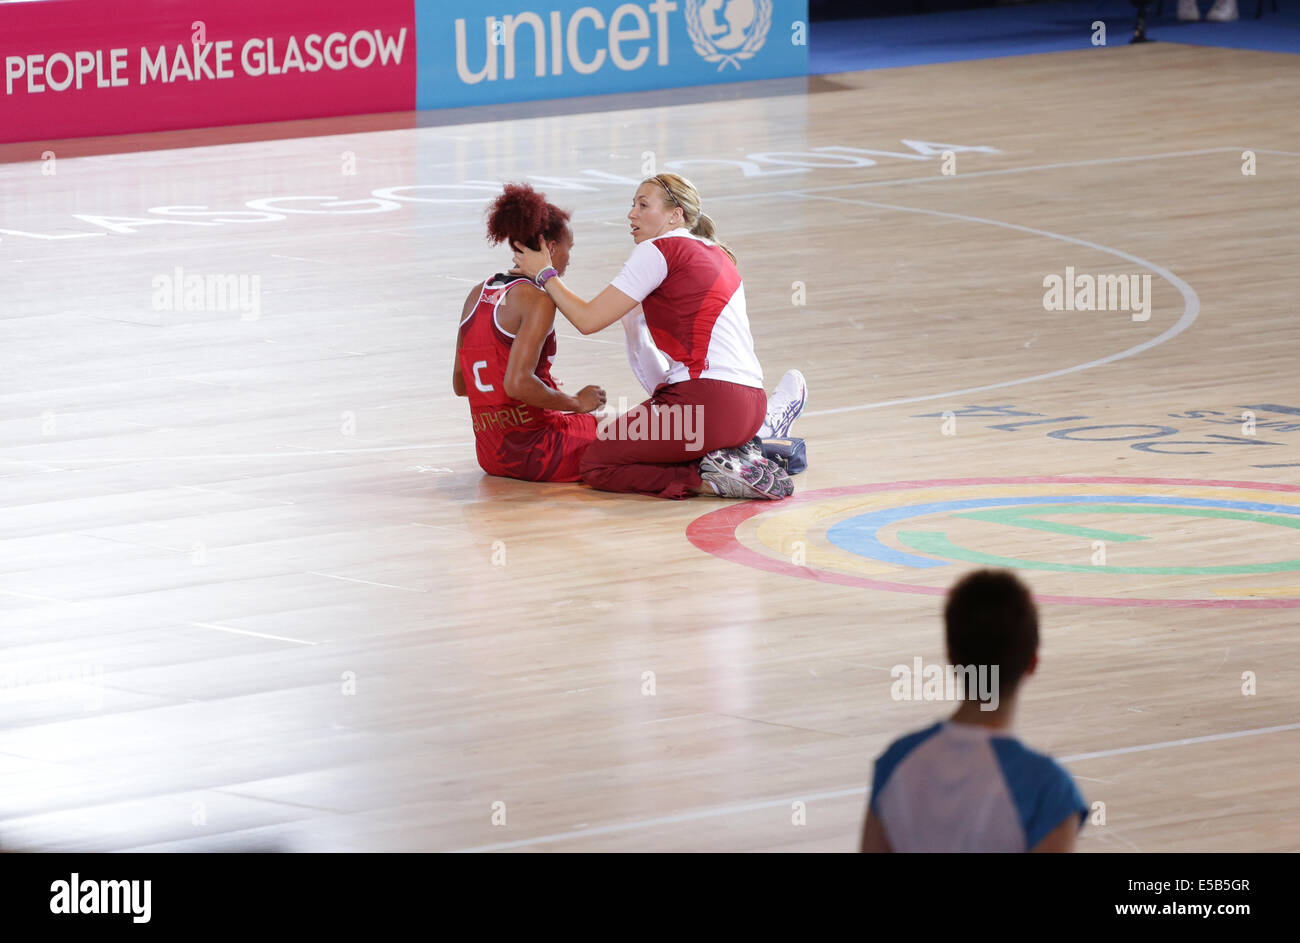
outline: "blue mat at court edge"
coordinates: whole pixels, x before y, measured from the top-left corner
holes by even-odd
[[[1081,0],[918,15],[814,22],[811,26],[809,47],[811,75],[1092,48],[1092,23],[1101,19],[1106,25],[1107,45],[1128,44],[1136,17],[1130,0]],[[1300,54],[1300,0],[1279,0],[1279,13],[1273,14],[1268,0],[1261,20],[1254,19],[1256,0],[1239,0],[1240,20],[1229,23],[1180,23],[1176,18],[1177,0],[1164,0],[1164,16],[1149,16],[1147,38],[1161,42]],[[1210,0],[1199,0],[1202,14],[1209,9]]]

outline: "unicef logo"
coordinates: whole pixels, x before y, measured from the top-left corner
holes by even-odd
[[[719,62],[718,71],[722,71],[729,63],[740,70],[740,60],[750,59],[763,45],[771,24],[772,12],[772,0],[686,0],[685,11],[688,29],[694,50],[708,62]]]

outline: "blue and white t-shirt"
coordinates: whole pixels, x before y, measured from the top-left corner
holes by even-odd
[[[1050,757],[1025,748],[1016,738],[986,727],[945,721],[895,740],[875,762],[870,808],[881,824],[892,848],[898,852],[1027,852],[1069,817],[1077,815],[1081,827],[1089,810],[1070,774]]]

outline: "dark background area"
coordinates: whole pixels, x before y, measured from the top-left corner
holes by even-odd
[[[998,6],[1023,5],[1044,0],[809,0],[810,19],[816,21],[838,19],[917,14]]]

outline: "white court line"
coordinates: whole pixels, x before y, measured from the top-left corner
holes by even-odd
[[[311,259],[307,258],[276,254],[272,253],[269,257],[290,260],[301,261],[319,264],[335,264],[323,260]]]
[[[318,643],[249,630],[202,622],[188,622],[189,625],[217,630],[225,632],[250,636],[267,639],[294,643],[304,645],[314,646]]]
[[[943,181],[951,182],[969,178],[1140,161],[1145,161],[1239,151],[1246,149],[1233,146],[1222,146],[1213,148],[1083,160],[1024,166],[985,171],[964,172],[949,176],[936,173],[922,177],[912,177],[850,182],[803,188],[798,192],[813,193],[868,187],[890,186]],[[438,230],[464,228],[481,228],[482,221],[468,217],[459,220],[419,223],[357,231],[357,234],[378,233],[401,233],[422,230]],[[790,187],[778,191],[762,192],[748,191],[717,195],[711,198],[713,202],[731,200],[752,200],[790,194]],[[614,212],[627,212],[627,203],[575,210],[573,215],[579,218],[598,217]],[[1288,154],[1289,152],[1259,150],[1260,153]],[[318,238],[334,238],[333,234],[325,233]],[[487,202],[492,197],[484,196],[482,201]],[[603,189],[596,196],[605,195]],[[599,182],[598,178],[592,178],[593,182]],[[624,225],[620,222],[608,225]]]
[[[345,455],[466,447],[475,445],[475,441],[347,449],[335,449],[300,451],[288,451],[305,447],[286,446],[286,451],[262,453],[214,453],[194,455],[162,455],[135,457],[119,457],[72,459],[63,463],[70,465],[125,463],[140,463],[156,461],[213,461],[217,460],[277,458],[286,456]],[[26,464],[41,464],[31,460],[14,459],[10,461]]]
[[[1199,297],[1190,285],[1164,267],[1126,252],[1083,239],[1012,223],[955,213],[861,200],[854,200],[793,190],[788,194],[807,196],[814,199],[936,216],[964,221],[982,223],[1055,239],[1111,254],[1154,272],[1179,290],[1184,300],[1184,312],[1177,322],[1161,334],[1120,352],[1088,362],[1031,376],[974,387],[850,406],[805,412],[804,416],[828,415],[940,399],[947,399],[1059,377],[1104,365],[1133,356],[1166,342],[1189,328],[1197,319],[1200,309]]]
[[[413,526],[419,526],[429,528],[448,530],[461,535],[466,535],[470,532],[464,528],[459,528],[422,522],[409,522]]]
[[[123,539],[78,531],[74,534],[90,539],[95,539],[120,544],[153,549],[174,553],[191,553],[188,548],[176,548],[154,544],[144,541]]]
[[[1300,157],[1300,152],[1294,152],[1281,150],[1257,148],[1240,148],[1240,150],[1249,150],[1258,153],[1263,153],[1276,155]]]
[[[943,181],[953,182],[962,179],[1036,171],[1101,165],[1124,162],[1161,159],[1240,151],[1240,148],[1224,146],[1213,148],[1192,150],[1149,155],[1138,155],[1110,158],[1101,158],[971,172],[959,172],[951,175],[931,174],[921,177],[897,178],[881,181],[869,181],[847,184],[805,188],[801,192],[813,193],[839,189],[897,185]]]
[[[1267,727],[1187,738],[1153,744],[1119,748],[1073,755],[1061,758],[1061,762],[1073,762],[1146,751],[1168,747],[1219,741],[1300,729],[1300,722]]]
[[[423,593],[427,593],[428,590],[417,589],[413,588],[349,577],[316,571],[305,571],[312,575],[316,575],[341,580],[388,588],[393,588],[405,591]]]
[[[285,346],[297,349],[308,349],[333,353],[340,353],[355,356],[368,356],[367,352],[360,352],[325,346],[310,344],[303,344],[299,342],[286,343],[270,339],[264,339],[265,343],[281,346]]]
[[[1285,156],[1300,156],[1298,152],[1229,146],[1213,148],[1107,158],[1100,158],[964,173],[947,176],[936,174],[923,177],[897,178],[882,180],[864,181],[805,188],[808,193],[867,187],[889,186],[942,181],[951,181],[982,176],[999,175],[1181,157],[1246,150]],[[468,218],[443,222],[415,223],[403,226],[381,227],[354,231],[358,235],[376,233],[397,234],[422,230],[438,230],[482,227],[481,220]],[[784,190],[771,193],[749,192],[714,196],[714,201],[739,199],[743,200],[758,199],[790,192]],[[626,211],[626,203],[576,211],[574,215],[578,217],[598,216],[617,211]],[[111,235],[106,232],[80,232],[61,236],[35,235],[36,238],[52,239]],[[311,233],[305,233],[294,237],[299,240],[310,241]],[[323,233],[317,238],[333,240],[337,237],[331,233]],[[27,235],[18,231],[0,229],[0,233],[10,232],[19,235]],[[485,196],[482,201],[487,202],[491,197]],[[600,182],[598,178],[592,177],[593,182]]]
[[[533,838],[460,849],[452,853],[471,853],[504,850],[569,839],[635,830],[660,825],[669,825],[725,815],[778,807],[789,807],[794,798],[782,798],[740,805],[727,806],[636,821],[576,830]],[[812,801],[858,795],[865,795],[866,789],[860,786],[798,797],[799,801]]]
[[[669,825],[765,809],[783,807],[788,808],[793,801],[809,802],[856,796],[866,797],[868,787],[856,786],[810,794],[792,794],[786,797],[738,805],[725,806],[585,829],[578,829],[531,838],[460,849],[457,853],[470,853],[503,850],[591,836],[638,830],[659,825]],[[1284,731],[1300,730],[1300,723],[1280,725],[1092,752],[1056,758],[1059,762],[1068,763],[1098,758],[1156,750],[1172,747],[1248,737]]]
[[[49,601],[63,603],[69,602],[66,600],[41,595],[24,593],[5,589],[0,589],[0,595],[5,595],[20,598],[41,601]]]

